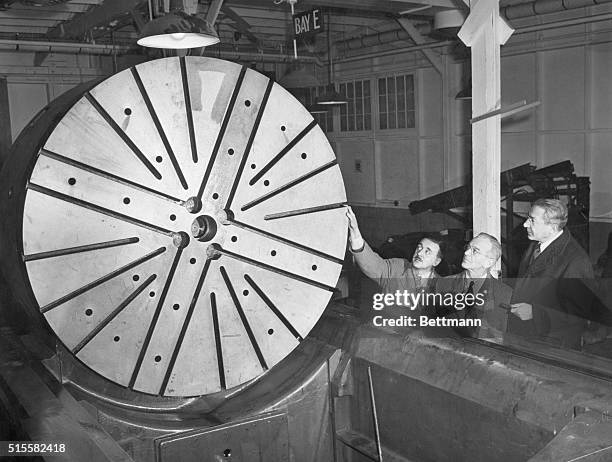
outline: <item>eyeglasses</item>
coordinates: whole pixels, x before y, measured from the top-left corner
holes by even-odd
[[[470,251],[468,252],[473,255],[474,255],[478,254],[490,259],[492,259],[493,258],[488,255],[487,255],[478,248],[474,247],[469,244],[468,244],[464,246],[464,252]]]
[[[468,244],[464,246],[464,252],[467,251],[468,251],[472,254],[478,254],[485,255],[476,247],[474,247]]]

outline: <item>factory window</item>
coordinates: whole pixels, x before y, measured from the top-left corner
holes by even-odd
[[[339,92],[349,103],[340,106],[340,131],[356,131],[371,130],[371,101],[370,80],[364,80],[362,81],[356,81],[341,83],[339,87]]]
[[[316,112],[312,114],[314,118],[325,133],[333,132],[333,112],[332,107],[328,107],[328,109],[324,112]],[[317,96],[321,96],[325,94],[326,86],[318,86],[309,88],[307,97],[306,106],[313,108],[317,108],[315,101]]]
[[[413,75],[402,75],[383,78],[378,78],[379,112],[379,124],[380,129],[396,129],[415,128],[415,113],[414,80]]]

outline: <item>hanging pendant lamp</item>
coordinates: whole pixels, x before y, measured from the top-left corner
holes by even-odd
[[[140,45],[146,47],[168,49],[183,49],[209,46],[220,42],[218,35],[214,28],[205,20],[193,15],[187,14],[184,10],[183,1],[171,1],[170,12],[149,22],[143,27],[140,39],[136,42]]]
[[[340,93],[335,90],[333,80],[333,66],[331,48],[331,40],[330,35],[331,23],[329,20],[329,13],[327,19],[327,23],[328,27],[327,32],[328,64],[328,88],[324,94],[316,98],[316,105],[333,106],[346,104],[349,102]]]

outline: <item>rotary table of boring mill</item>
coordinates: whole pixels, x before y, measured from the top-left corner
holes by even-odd
[[[174,57],[147,62],[121,72],[82,92],[67,105],[40,113],[18,142],[21,154],[8,160],[4,170],[3,209],[6,224],[2,228],[4,265],[15,269],[6,275],[15,293],[46,322],[59,341],[84,365],[107,380],[140,393],[164,396],[191,397],[227,390],[258,377],[288,355],[303,340],[320,317],[330,299],[341,270],[346,244],[345,192],[340,170],[327,138],[306,109],[292,95],[267,77],[244,66],[214,58]]]

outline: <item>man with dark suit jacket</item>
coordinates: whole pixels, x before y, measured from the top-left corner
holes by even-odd
[[[481,319],[481,326],[474,328],[462,328],[456,329],[460,334],[475,337],[501,340],[507,328],[508,311],[502,307],[510,304],[512,288],[492,276],[492,272],[502,253],[501,245],[496,238],[486,233],[480,233],[470,241],[466,248],[462,261],[463,272],[436,280],[436,292],[443,294],[447,293],[458,294],[474,294],[476,301],[470,307],[462,303],[438,313],[449,317]]]
[[[594,276],[592,264],[588,255],[565,227],[568,217],[567,207],[561,201],[554,199],[538,199],[532,205],[527,219],[524,224],[529,238],[532,242],[522,259],[512,298],[512,316],[509,321],[509,332],[525,336],[534,336],[558,346],[570,348],[580,348],[581,337],[586,327],[586,319],[590,317],[589,311],[592,307],[592,297],[586,286]]]

